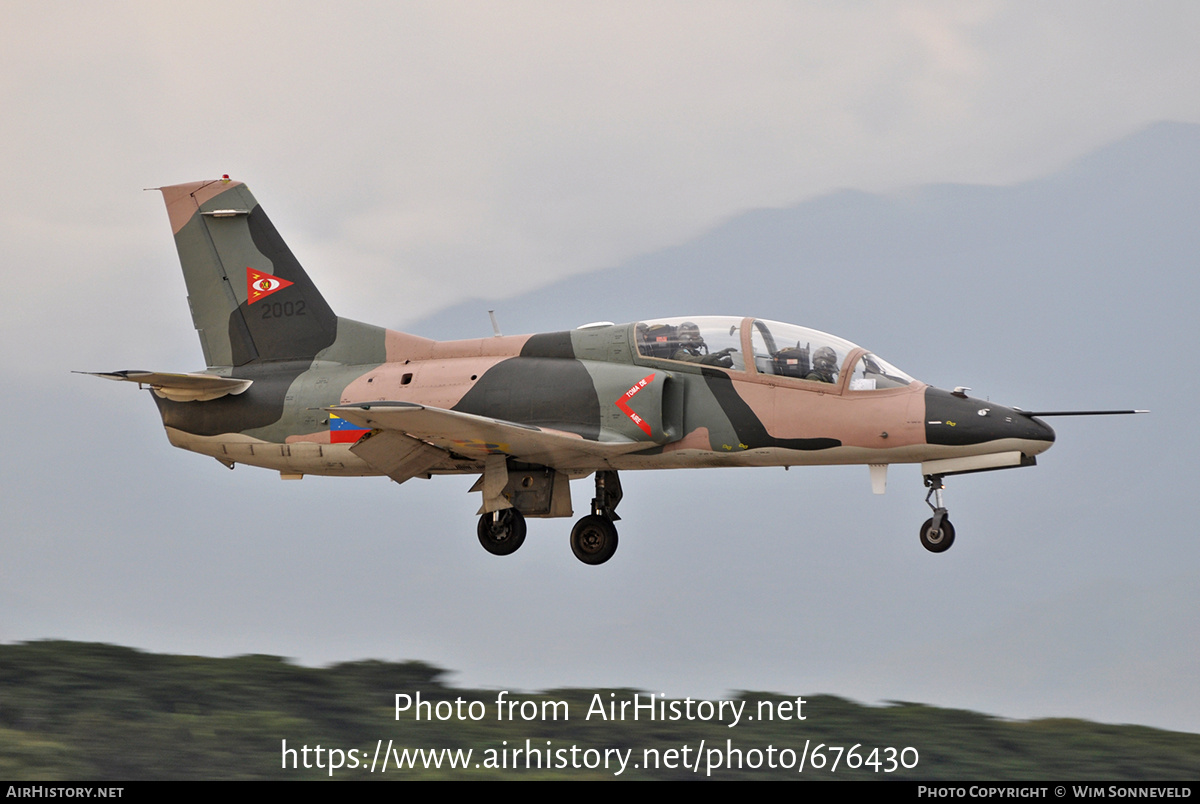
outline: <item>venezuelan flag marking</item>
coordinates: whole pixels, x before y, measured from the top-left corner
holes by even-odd
[[[356,443],[364,434],[368,432],[368,428],[361,428],[342,418],[332,414],[331,413],[329,423],[330,429],[331,443]]]

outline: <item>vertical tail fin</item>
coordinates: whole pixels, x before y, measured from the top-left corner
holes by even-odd
[[[244,184],[226,179],[160,187],[165,200],[188,291],[190,308],[208,366],[238,366],[261,361],[310,359],[333,343],[337,335],[338,319]]]

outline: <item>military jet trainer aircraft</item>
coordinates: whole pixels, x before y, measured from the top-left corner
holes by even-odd
[[[603,564],[617,550],[616,509],[622,497],[620,470],[708,467],[866,464],[875,493],[883,493],[889,463],[920,463],[933,515],[920,529],[920,542],[933,553],[948,549],[956,537],[941,498],[946,475],[1031,465],[1055,440],[1051,428],[1031,413],[927,386],[852,343],[816,330],[757,318],[701,317],[655,319],[620,325],[597,323],[564,332],[441,342],[336,317],[245,185],[226,178],[159,188],[164,197],[207,367],[203,373],[112,372],[98,375],[150,387],[172,445],[213,457],[232,469],[237,462],[276,470],[287,480],[307,475],[385,475],[398,482],[440,474],[479,474],[473,489],[482,495],[477,537],[488,552],[503,556],[519,549],[526,535],[525,517],[567,517],[573,514],[569,481],[595,474],[595,497],[570,534],[572,551],[584,564]]]

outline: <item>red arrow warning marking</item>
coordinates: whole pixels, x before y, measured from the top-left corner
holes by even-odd
[[[629,407],[629,401],[653,380],[656,375],[652,373],[636,383],[613,403],[638,426],[647,436],[651,436],[651,426]]]

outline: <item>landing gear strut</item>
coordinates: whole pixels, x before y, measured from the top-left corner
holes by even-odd
[[[585,564],[596,565],[606,562],[614,555],[618,545],[617,531],[612,522],[620,519],[615,510],[623,495],[617,471],[597,471],[595,477],[596,496],[591,503],[591,514],[578,520],[571,532],[571,548],[576,557]]]
[[[948,550],[953,544],[955,537],[955,530],[948,518],[948,510],[943,506],[942,493],[943,488],[942,475],[929,475],[924,477],[924,482],[929,491],[926,496],[926,502],[933,511],[934,515],[922,525],[920,532],[920,539],[923,546],[931,552],[938,553]],[[934,497],[934,502],[930,504],[930,497]]]
[[[508,555],[514,553],[523,543],[527,530],[524,516],[514,508],[508,508],[481,515],[477,529],[479,541],[488,552],[497,555]]]

